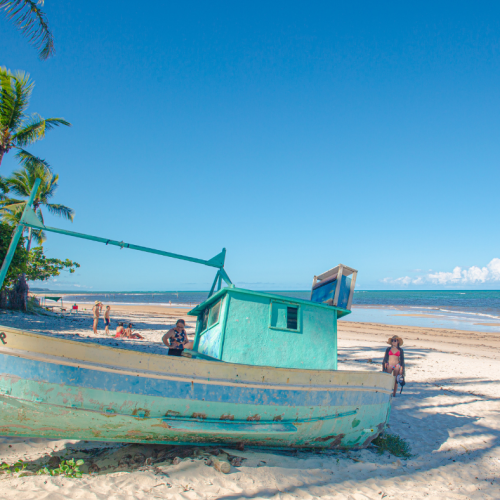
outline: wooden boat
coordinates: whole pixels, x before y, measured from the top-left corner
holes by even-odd
[[[3,343],[0,347],[0,435],[179,444],[221,443],[276,447],[364,447],[383,430],[389,417],[393,378],[384,372],[336,371],[336,315],[343,312],[330,306],[227,286],[189,313],[198,316],[195,351],[190,351],[191,358],[146,353],[2,328]],[[316,328],[319,348],[312,347],[311,338]],[[287,321],[286,314],[289,310],[297,321]],[[256,328],[245,326],[251,315]],[[266,345],[261,344],[264,337],[269,337]],[[329,323],[330,327],[321,327],[322,322]]]
[[[46,227],[26,209],[21,223],[33,227],[197,262],[219,268],[209,298],[188,313],[197,317],[194,348],[180,357],[140,352],[79,340],[70,340],[0,327],[0,431],[1,435],[170,444],[242,444],[250,446],[309,448],[350,448],[367,446],[385,427],[389,417],[394,378],[385,372],[337,371],[337,319],[349,313],[357,271],[342,265],[315,277],[310,301],[236,288],[223,269],[225,251],[212,259],[205,261],[108,240]],[[8,255],[0,271],[1,282],[8,267]],[[222,279],[229,285],[221,289]]]

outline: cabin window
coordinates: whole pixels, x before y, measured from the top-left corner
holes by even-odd
[[[298,307],[288,306],[287,309],[287,329],[296,330],[298,329]]]
[[[300,322],[299,317],[300,310],[299,306],[294,306],[279,302],[271,302],[270,321],[270,327],[276,329],[285,330],[298,331]]]
[[[201,332],[202,332],[216,324],[219,320],[222,301],[222,299],[216,303],[209,308],[206,308],[203,313],[202,319],[202,323]]]
[[[212,326],[218,322],[219,320],[220,310],[222,301],[220,299],[217,303],[210,308],[210,312],[208,324],[208,327]]]
[[[201,331],[202,331],[206,330],[208,323],[208,319],[210,310],[211,309],[207,308],[203,311],[202,320],[202,324]]]

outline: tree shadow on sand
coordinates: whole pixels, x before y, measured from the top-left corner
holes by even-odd
[[[62,318],[52,315],[48,316],[14,313],[0,317],[0,323],[5,327],[9,327],[62,339],[102,345],[141,352],[148,352],[156,354],[167,354],[167,348],[161,341],[161,336],[176,325],[173,317],[165,318],[161,317],[152,322],[146,321],[141,321],[141,318],[133,317],[113,318],[109,330],[111,335],[104,335],[103,322],[101,318],[98,329],[99,335],[95,336],[92,332],[92,318],[87,314],[74,315],[68,314]],[[155,339],[134,340],[114,338],[115,329],[119,322],[127,324],[131,322],[134,324],[133,330],[145,336],[154,335]],[[190,338],[193,337],[196,318],[186,324],[186,330]],[[88,336],[81,331],[88,331]]]

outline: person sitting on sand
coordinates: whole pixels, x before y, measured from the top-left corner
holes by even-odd
[[[124,325],[123,323],[119,323],[117,328],[116,331],[115,338],[141,339],[145,338],[138,333],[136,333],[132,332],[133,323],[129,323],[128,327],[124,329]]]
[[[126,337],[125,328],[124,330],[124,325],[121,321],[117,326],[116,331],[115,338],[122,338]]]
[[[106,309],[104,317],[105,325],[105,334],[108,335],[109,335],[110,317],[110,305],[106,306]]]
[[[387,343],[392,347],[387,347],[385,354],[383,362],[383,371],[386,371],[387,373],[391,373],[395,376],[403,374],[404,370],[404,353],[401,347],[403,344],[403,339],[396,335],[388,339]]]
[[[387,342],[390,346],[386,350],[383,362],[383,371],[393,374],[396,378],[394,390],[394,395],[397,387],[397,379],[398,375],[404,376],[405,368],[404,353],[401,347],[403,344],[403,339],[395,334],[393,337],[389,338]]]
[[[135,334],[132,330],[132,327],[135,326],[131,323],[129,323],[128,328],[125,329],[126,335],[127,338],[134,339],[143,339],[145,338],[138,333],[136,331]]]
[[[97,300],[96,300],[94,305],[92,309],[93,313],[93,331],[97,336],[97,329],[100,312],[102,309],[102,303]]]
[[[185,321],[182,319],[177,320],[175,328],[169,330],[162,338],[163,343],[172,349],[176,349],[180,350],[193,348],[193,342],[188,340],[187,334],[185,330]]]

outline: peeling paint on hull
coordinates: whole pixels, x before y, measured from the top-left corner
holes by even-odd
[[[240,365],[154,355],[58,339],[6,329],[8,344],[0,348],[0,435],[175,444],[183,443],[198,444],[212,443],[278,447],[336,447],[349,448],[366,446],[386,425],[390,407],[393,378],[384,373],[306,370]]]

